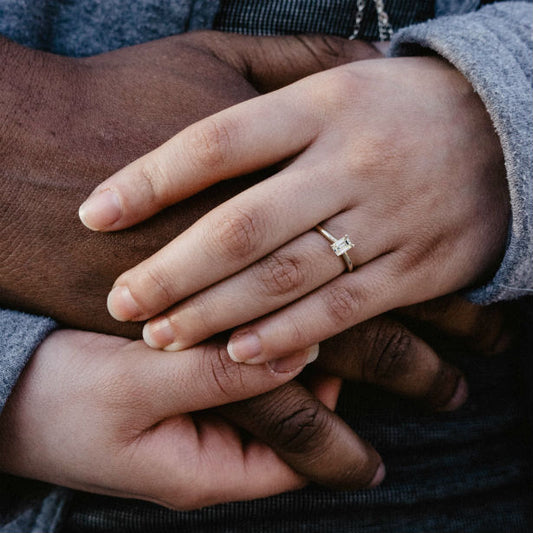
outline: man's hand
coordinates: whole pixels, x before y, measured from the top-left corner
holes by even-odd
[[[328,37],[256,38],[210,32],[200,32],[164,39],[86,59],[72,59],[26,49],[0,38],[0,175],[2,206],[0,213],[0,304],[49,315],[71,325],[138,337],[140,326],[117,328],[105,307],[105,297],[119,273],[143,260],[182,231],[203,214],[260,178],[213,188],[142,226],[115,236],[90,234],[77,219],[77,209],[90,190],[112,173],[199,119],[258,94],[258,90],[273,89],[315,71],[359,58],[375,57],[379,54],[369,45]],[[149,183],[145,183],[141,191],[147,202],[151,196]]]
[[[511,304],[499,304],[488,307],[475,306],[461,298],[453,295],[374,318],[321,343],[320,356],[311,368],[320,375],[324,372],[351,381],[371,383],[384,389],[416,400],[422,408],[444,411],[454,410],[464,403],[468,394],[467,384],[460,371],[439,357],[434,350],[446,345],[466,346],[472,353],[488,355],[501,354],[510,348],[516,336],[519,322],[518,309]],[[305,396],[293,382],[258,397],[219,408],[225,414],[229,414],[232,420],[267,442],[294,469],[313,481],[338,488],[353,488],[351,475],[357,465],[335,452],[342,451],[321,429],[331,422],[317,406],[318,401],[305,400]],[[302,428],[290,439],[283,438],[283,427],[264,425],[264,421],[280,415],[284,406],[301,405],[299,418],[288,418],[291,424]],[[424,340],[412,332],[423,331]],[[322,396],[328,392],[319,385]],[[413,330],[406,327],[405,320]]]

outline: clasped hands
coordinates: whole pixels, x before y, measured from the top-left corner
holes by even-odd
[[[341,265],[315,233],[299,234],[341,210],[347,221],[327,229],[358,235],[357,265],[370,264],[390,229],[383,221],[399,226],[416,190],[432,194],[426,182],[399,187],[412,171],[405,156],[401,172],[386,171],[387,181],[378,184],[371,174],[361,176],[371,189],[354,188],[345,155],[356,161],[360,150],[351,150],[347,131],[357,132],[358,121],[373,127],[375,145],[367,146],[365,163],[378,170],[382,158],[392,162],[386,140],[400,127],[394,116],[380,118],[380,105],[399,98],[396,87],[370,101],[359,85],[347,91],[348,75],[337,70],[319,74],[318,89],[310,86],[315,77],[245,103],[187,129],[164,146],[120,172],[96,190],[118,192],[119,198],[84,211],[86,224],[108,230],[126,227],[219,180],[281,163],[282,171],[235,196],[250,178],[246,178],[234,189],[217,189],[188,203],[192,218],[214,206],[229,198],[151,259],[119,278],[109,306],[120,319],[146,319],[187,296],[170,314],[172,342],[159,342],[165,328],[152,321],[145,337],[154,345],[183,349],[180,353],[155,352],[139,342],[74,331],[55,332],[39,349],[5,409],[0,456],[7,471],[87,490],[151,500],[171,507],[190,508],[222,501],[257,497],[295,488],[308,479],[339,487],[361,487],[378,483],[383,475],[378,454],[321,404],[334,408],[340,380],[315,374],[309,381],[311,393],[291,380],[316,352],[315,343],[390,308],[437,296],[471,283],[490,271],[501,253],[501,234],[507,204],[494,209],[494,199],[502,190],[491,160],[471,158],[469,170],[492,169],[480,209],[494,210],[497,220],[489,223],[496,241],[476,264],[456,277],[447,261],[443,280],[430,276],[431,266],[417,268],[426,284],[410,272],[400,284],[393,269],[381,284],[361,265],[357,284],[367,295],[354,307],[349,291],[331,285],[345,279]],[[54,199],[58,264],[72,262],[72,242],[78,242],[84,266],[82,280],[74,272],[49,272],[48,287],[12,275],[9,296],[27,310],[42,310],[76,327],[134,335],[136,331],[109,321],[100,311],[107,280],[152,253],[173,236],[176,224],[187,228],[187,214],[176,210],[133,230],[108,238],[73,230],[61,202],[73,205],[90,186],[90,181],[75,187],[71,198]],[[368,320],[346,332],[354,343],[326,343],[318,362],[323,369],[349,379],[363,379],[415,398],[426,399],[435,408],[453,409],[465,400],[466,390],[460,372],[439,359],[430,347],[388,316]],[[289,40],[285,50],[275,41],[220,36],[211,51],[197,34],[182,40],[185,49],[201,48],[191,64],[214,80],[218,67],[231,79],[223,104],[209,96],[198,99],[199,117],[256,94],[253,85],[265,92],[328,66],[374,54],[365,44],[351,55],[342,40]],[[445,331],[470,337],[490,332],[497,350],[506,343],[500,313],[483,311],[454,299],[443,303],[431,320]],[[254,326],[263,335],[259,366],[235,364],[220,340],[189,348],[212,335],[271,312]],[[113,68],[134,69],[138,57],[160,46],[158,42],[81,61],[78,66],[109,75]],[[425,247],[412,257],[401,246],[418,226],[413,224],[390,236],[399,248],[380,255],[412,258],[391,266],[411,265],[427,254]],[[465,219],[455,220],[431,242],[443,256],[456,246],[443,236],[462,227]],[[367,61],[369,78],[385,76],[391,60]],[[125,285],[145,311],[132,315],[122,299]],[[346,100],[370,102],[372,113],[347,113]],[[127,157],[150,149],[137,139],[123,141]],[[469,102],[473,97],[446,66],[456,94]],[[113,85],[99,77],[95,86],[114,102]],[[285,61],[268,61],[269,43],[286,54]],[[354,197],[361,198],[361,225],[350,213]],[[322,286],[334,296],[326,308],[316,296]],[[250,53],[264,55],[267,63],[249,69]],[[260,437],[249,441],[240,434],[231,420]],[[480,232],[478,226],[458,235],[459,243]],[[110,164],[108,159],[91,178],[104,178]],[[110,223],[112,205],[119,206],[121,219]],[[147,142],[152,143],[173,127],[167,124]],[[73,296],[72,289],[83,291],[82,282],[90,289],[82,298]],[[40,446],[26,436],[42,430]],[[75,239],[59,239],[60,231],[74,231]],[[483,111],[476,102],[476,120],[483,124]],[[313,41],[324,54],[308,54]],[[102,137],[116,125],[104,121]],[[298,50],[298,68],[293,68],[292,50]],[[452,173],[451,192],[457,185],[458,173]],[[472,138],[461,134],[454,147]],[[240,68],[250,76],[237,82]],[[391,185],[397,199],[389,206]],[[487,127],[483,138],[495,142]],[[214,411],[204,409],[238,401]],[[442,68],[429,59],[432,72]],[[414,213],[424,213],[421,199]],[[419,159],[428,146],[416,148]],[[183,107],[194,116],[194,104]],[[107,466],[95,472],[94,462]],[[71,293],[63,293],[66,278]],[[130,93],[146,88],[129,86]],[[110,165],[122,166],[119,156]],[[374,152],[381,156],[370,165]],[[168,277],[160,275],[166,264]]]

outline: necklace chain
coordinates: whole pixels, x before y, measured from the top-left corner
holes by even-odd
[[[389,20],[389,16],[385,10],[384,0],[373,0],[377,14],[379,37],[380,41],[385,41],[390,40],[394,32]],[[350,41],[356,39],[358,36],[366,7],[367,3],[367,0],[357,0],[356,5],[357,9],[355,17],[354,28],[352,33],[349,37]]]

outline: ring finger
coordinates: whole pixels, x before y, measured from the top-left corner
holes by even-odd
[[[240,271],[311,228],[322,220],[354,204],[352,200],[340,196],[336,190],[321,191],[307,184],[321,174],[320,169],[311,171],[296,161],[288,168],[234,197],[207,214],[158,252],[118,278],[108,298],[108,308],[113,317],[119,320],[146,320],[163,311],[170,306]],[[307,190],[303,196],[301,190]]]
[[[394,249],[380,255],[351,273],[344,273],[291,304],[268,316],[246,325],[234,332],[231,337],[227,349],[232,359],[237,362],[260,363],[278,358],[286,352],[298,350],[300,345],[308,345],[320,342],[361,322],[395,308],[411,304],[419,300],[421,292],[429,289],[404,269],[405,259],[402,252]],[[435,292],[439,290],[438,284],[430,280],[435,286]]]
[[[144,328],[144,339],[151,347],[171,350],[180,350],[191,346],[219,332],[232,328],[281,308],[336,278],[347,268],[342,257],[336,257],[325,238],[316,231],[309,231],[233,276],[191,297],[150,322]],[[352,238],[357,244],[347,253],[355,266],[364,264],[390,250],[394,241],[394,235],[384,230],[381,224],[362,210],[353,210],[328,220],[324,224],[333,235],[343,237],[342,228],[359,228],[361,234],[352,232]],[[377,228],[372,233],[368,228]]]

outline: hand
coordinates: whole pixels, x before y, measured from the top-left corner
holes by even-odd
[[[263,443],[242,435],[236,427],[208,408],[257,395],[281,385],[294,377],[305,363],[306,353],[292,359],[293,369],[275,373],[269,365],[254,367],[234,364],[223,348],[212,344],[175,354],[157,354],[143,343],[91,333],[63,330],[52,334],[38,349],[9,400],[0,419],[0,470],[85,491],[124,497],[144,499],[177,509],[190,509],[226,501],[256,498],[301,487],[305,482]],[[380,462],[378,454],[368,445],[356,437],[342,421],[331,414],[328,426],[315,428],[316,441],[329,458],[339,455],[352,467],[350,472],[338,472],[337,476],[364,486],[370,484]],[[289,443],[299,429],[271,412],[271,416],[264,420],[263,430],[282,433]],[[291,401],[291,395],[286,393],[285,415],[298,418],[303,405]],[[331,387],[325,398],[332,397]],[[258,408],[265,401],[257,399]]]
[[[52,334],[38,349],[10,397],[0,419],[0,470],[88,491],[146,499],[176,508],[192,508],[229,499],[251,498],[300,487],[306,478],[337,488],[357,488],[378,483],[384,474],[377,453],[368,445],[360,440],[321,402],[333,409],[339,390],[339,381],[314,375],[311,383],[314,396],[292,379],[304,366],[307,354],[297,354],[287,360],[256,366],[234,364],[221,345],[209,344],[175,354],[156,353],[142,343],[103,335],[64,330]],[[458,371],[438,358],[428,345],[390,317],[378,317],[325,342],[316,366],[349,379],[374,383],[393,391],[426,401],[432,407],[448,410],[458,407],[466,398],[466,386]],[[454,298],[448,298],[405,311],[412,317],[427,319],[439,329],[439,336],[460,332],[473,349],[500,353],[509,346],[511,334],[500,305],[481,309]],[[245,442],[228,418],[261,439]],[[215,411],[197,411],[234,400]],[[301,476],[285,467],[284,460]],[[239,400],[257,394],[255,398]]]
[[[156,150],[122,170],[99,186],[81,210],[87,225],[104,231],[122,229],[217,181],[286,161],[281,171],[210,212],[155,255],[118,278],[108,300],[109,311],[119,320],[145,320],[167,309],[163,315],[145,326],[144,338],[152,346],[175,350],[190,346],[211,335],[263,316],[233,333],[228,348],[234,360],[260,363],[322,340],[385,311],[439,296],[486,280],[495,269],[504,250],[509,207],[500,146],[482,102],[459,72],[438,58],[421,57],[358,62],[312,76],[283,89],[231,108],[188,128]],[[347,232],[357,245],[348,253],[357,268],[353,273],[343,273],[345,262],[335,257],[324,238],[312,229],[319,222],[338,238]],[[153,201],[147,202],[137,192],[148,179],[153,187]],[[120,210],[104,210],[101,201],[114,195]]]
[[[517,336],[520,308],[512,304],[497,304],[487,307],[475,306],[456,296],[451,296],[399,310],[393,314],[375,318],[358,325],[322,343],[320,356],[312,366],[313,369],[354,381],[374,384],[389,391],[415,399],[420,405],[443,411],[450,411],[459,407],[466,401],[468,390],[464,377],[457,369],[438,357],[427,342],[437,349],[445,344],[467,347],[472,352],[483,355],[501,354],[510,349]],[[274,439],[264,421],[279,413],[282,406],[292,405],[292,401],[286,402],[288,389],[294,388],[294,382],[259,397],[224,406],[222,411],[235,422],[270,444],[287,463],[311,480],[337,488],[347,488],[346,480],[338,479],[339,471],[351,472],[351,466],[337,457],[333,461],[324,459],[331,446],[321,433],[315,434],[317,427],[327,426],[328,422],[314,415],[316,404],[303,401],[307,408],[299,410],[299,420],[281,415],[283,419],[294,423],[302,429],[289,441],[282,438]],[[416,335],[412,331],[421,331],[426,342]],[[412,330],[407,329],[402,321],[408,321]]]
[[[201,80],[182,73],[179,103],[175,102],[164,92],[166,80],[163,57],[168,61],[174,85],[177,66],[206,61],[210,71],[219,71],[222,94],[227,98],[227,77],[234,74],[208,54],[204,57],[199,51],[179,46],[184,41],[169,39],[149,46],[133,48],[85,61],[92,68],[79,74],[68,60],[47,55],[49,77],[37,76],[39,68],[31,67],[40,84],[49,79],[56,83],[49,91],[67,102],[73,122],[84,101],[79,92],[73,95],[63,92],[77,84],[67,82],[74,76],[91,74],[94,79],[84,79],[82,85],[92,85],[93,106],[102,106],[65,130],[57,102],[44,100],[43,117],[27,114],[22,117],[33,121],[25,132],[47,133],[38,124],[53,125],[51,131],[62,141],[48,145],[48,157],[55,164],[44,165],[39,150],[6,152],[4,162],[5,182],[26,197],[26,202],[8,203],[3,213],[9,222],[11,209],[16,208],[19,225],[5,224],[2,234],[7,260],[2,263],[3,296],[27,309],[50,313],[72,325],[120,334],[136,335],[135,329],[108,319],[99,304],[113,275],[156,249],[173,235],[176,227],[186,227],[192,218],[234,193],[243,183],[217,190],[175,210],[141,228],[109,238],[103,235],[87,235],[74,225],[72,216],[76,195],[94,180],[102,179],[108,165],[120,165],[120,159],[137,150],[134,143],[154,143],[165,134],[165,120],[190,120],[186,112],[206,112],[201,105],[216,105],[216,98],[210,100],[197,87]],[[240,422],[271,445],[281,457],[307,478],[333,486],[355,488],[366,484],[376,465],[372,460],[362,465],[335,440],[336,418],[302,387],[291,383],[252,401],[224,408],[225,416]],[[322,55],[316,47],[320,44],[347,44],[343,40],[241,40],[243,59],[232,50],[231,62],[251,74],[256,85],[266,89],[289,81],[299,74],[289,53],[298,53],[298,67],[310,70],[349,58],[342,47],[337,57],[328,47]],[[414,397],[424,397],[433,385],[436,390],[429,404],[442,409],[459,406],[455,392],[460,374],[457,370],[439,374],[447,379],[436,380],[433,374],[440,366],[437,355],[426,345],[413,338],[411,345],[417,352],[402,351],[410,363],[402,366],[404,371],[418,376],[418,385],[409,394]],[[155,93],[145,100],[136,95],[140,89],[146,91],[144,84],[131,84],[131,76],[138,80],[156,68],[161,83],[150,87]],[[400,371],[396,377],[365,374],[365,378],[387,387],[406,390],[401,384],[404,376]],[[92,130],[101,131],[115,142],[93,149]],[[374,325],[385,345],[395,347],[385,339],[389,334],[396,338],[396,330],[382,328],[378,319]],[[322,378],[321,399],[328,389],[329,406],[334,404],[331,381]],[[22,170],[30,177],[45,177],[46,188],[43,193],[40,179],[16,180]],[[111,88],[131,97],[116,104]],[[241,62],[255,50],[262,61]],[[221,52],[216,34],[208,34],[209,41]],[[187,107],[179,112],[171,112],[172,105],[183,107],[185,95]],[[51,253],[41,254],[43,241],[48,242]],[[154,106],[163,90],[163,108]],[[369,364],[373,355],[357,352]],[[381,357],[381,353],[368,343],[368,350]],[[269,429],[281,420],[287,421],[274,431]],[[16,253],[8,254],[16,243],[22,243]],[[254,426],[264,418],[273,422]],[[341,442],[353,442],[349,433]],[[154,54],[160,59],[156,64],[150,59]],[[291,405],[300,416],[291,416]],[[17,64],[25,64],[30,58],[24,57]],[[203,34],[187,36],[201,40]],[[128,135],[129,130],[136,130],[136,136]],[[216,84],[210,84],[208,90],[216,89]],[[12,233],[24,229],[19,237]],[[190,61],[184,52],[193,53]],[[305,63],[306,58],[320,63]],[[72,194],[60,194],[66,188]],[[264,43],[257,50],[254,43]],[[335,354],[345,353],[338,347]],[[138,60],[143,68],[135,68]],[[18,88],[15,94],[25,94]]]
[[[130,324],[118,328],[105,309],[105,297],[118,274],[149,256],[204,213],[242,190],[246,183],[237,182],[213,189],[180,205],[142,226],[115,236],[90,234],[79,222],[76,212],[83,198],[107,176],[156,146],[192,122],[258,94],[257,90],[269,90],[321,69],[358,58],[377,57],[377,53],[371,46],[338,38],[319,37],[256,38],[210,32],[200,32],[164,39],[84,59],[67,58],[27,49],[0,38],[0,177],[2,205],[0,212],[0,300],[2,305],[48,315],[73,326],[106,331],[134,337],[139,336],[140,326]]]

